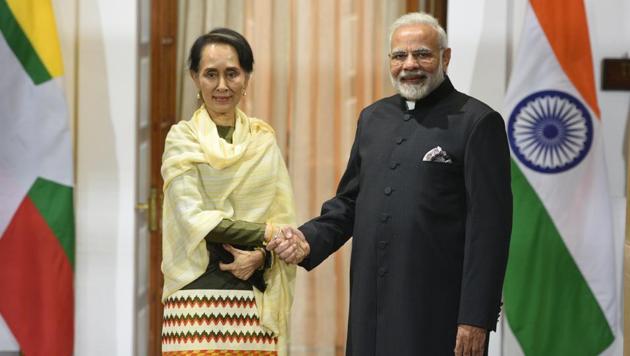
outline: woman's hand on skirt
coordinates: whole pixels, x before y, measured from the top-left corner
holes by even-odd
[[[236,277],[242,280],[246,280],[250,278],[254,272],[262,266],[264,262],[264,252],[257,250],[250,251],[238,249],[228,244],[223,244],[223,248],[234,256],[234,262],[227,264],[223,263],[219,263],[219,268],[223,271],[227,271],[231,273]]]

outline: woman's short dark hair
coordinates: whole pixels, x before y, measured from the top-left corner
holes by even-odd
[[[234,48],[238,56],[240,66],[247,73],[251,73],[253,70],[254,59],[252,50],[247,40],[239,33],[228,28],[216,28],[211,31],[197,38],[190,50],[188,61],[189,68],[191,71],[198,72],[202,51],[205,46],[214,43],[227,44]]]

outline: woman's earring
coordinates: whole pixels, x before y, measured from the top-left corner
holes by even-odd
[[[199,91],[196,96],[197,101],[198,100],[199,100],[203,99],[201,97],[201,92]]]
[[[243,89],[242,92],[242,96],[246,96],[247,94],[245,89]]]

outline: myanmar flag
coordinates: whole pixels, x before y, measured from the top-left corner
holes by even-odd
[[[74,289],[73,285],[74,243],[72,152],[67,110],[62,88],[62,62],[51,0],[0,0],[0,251],[0,340],[8,340],[26,356],[45,355],[71,355],[73,351],[74,319]],[[0,345],[0,349],[6,349],[6,345]]]
[[[512,154],[512,185],[514,197],[514,223],[504,293],[505,310],[508,323],[526,355],[597,355],[607,349],[614,340],[619,314],[615,280],[612,221],[601,133],[601,121],[594,81],[593,66],[585,8],[582,0],[549,1],[545,0],[529,0],[527,7],[523,32],[506,97],[505,115],[507,131]]]

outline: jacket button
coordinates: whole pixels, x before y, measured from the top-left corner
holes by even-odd
[[[409,121],[412,117],[412,115],[410,114],[404,114],[403,119],[405,121]]]
[[[386,241],[379,241],[378,245],[380,249],[384,250],[385,249],[387,248],[388,242]]]
[[[380,218],[381,222],[386,222],[389,218],[389,214],[383,213],[382,213]]]
[[[393,189],[390,187],[386,187],[384,190],[384,194],[388,196],[392,194],[391,193],[393,192]]]
[[[382,268],[379,268],[378,272],[379,276],[383,277],[384,276],[387,274],[387,269],[384,267],[380,267]]]
[[[398,145],[402,144],[406,139],[402,137],[397,137],[395,141]]]
[[[390,161],[390,166],[389,166],[392,170],[396,169],[399,164],[398,162],[392,161],[391,163]]]

